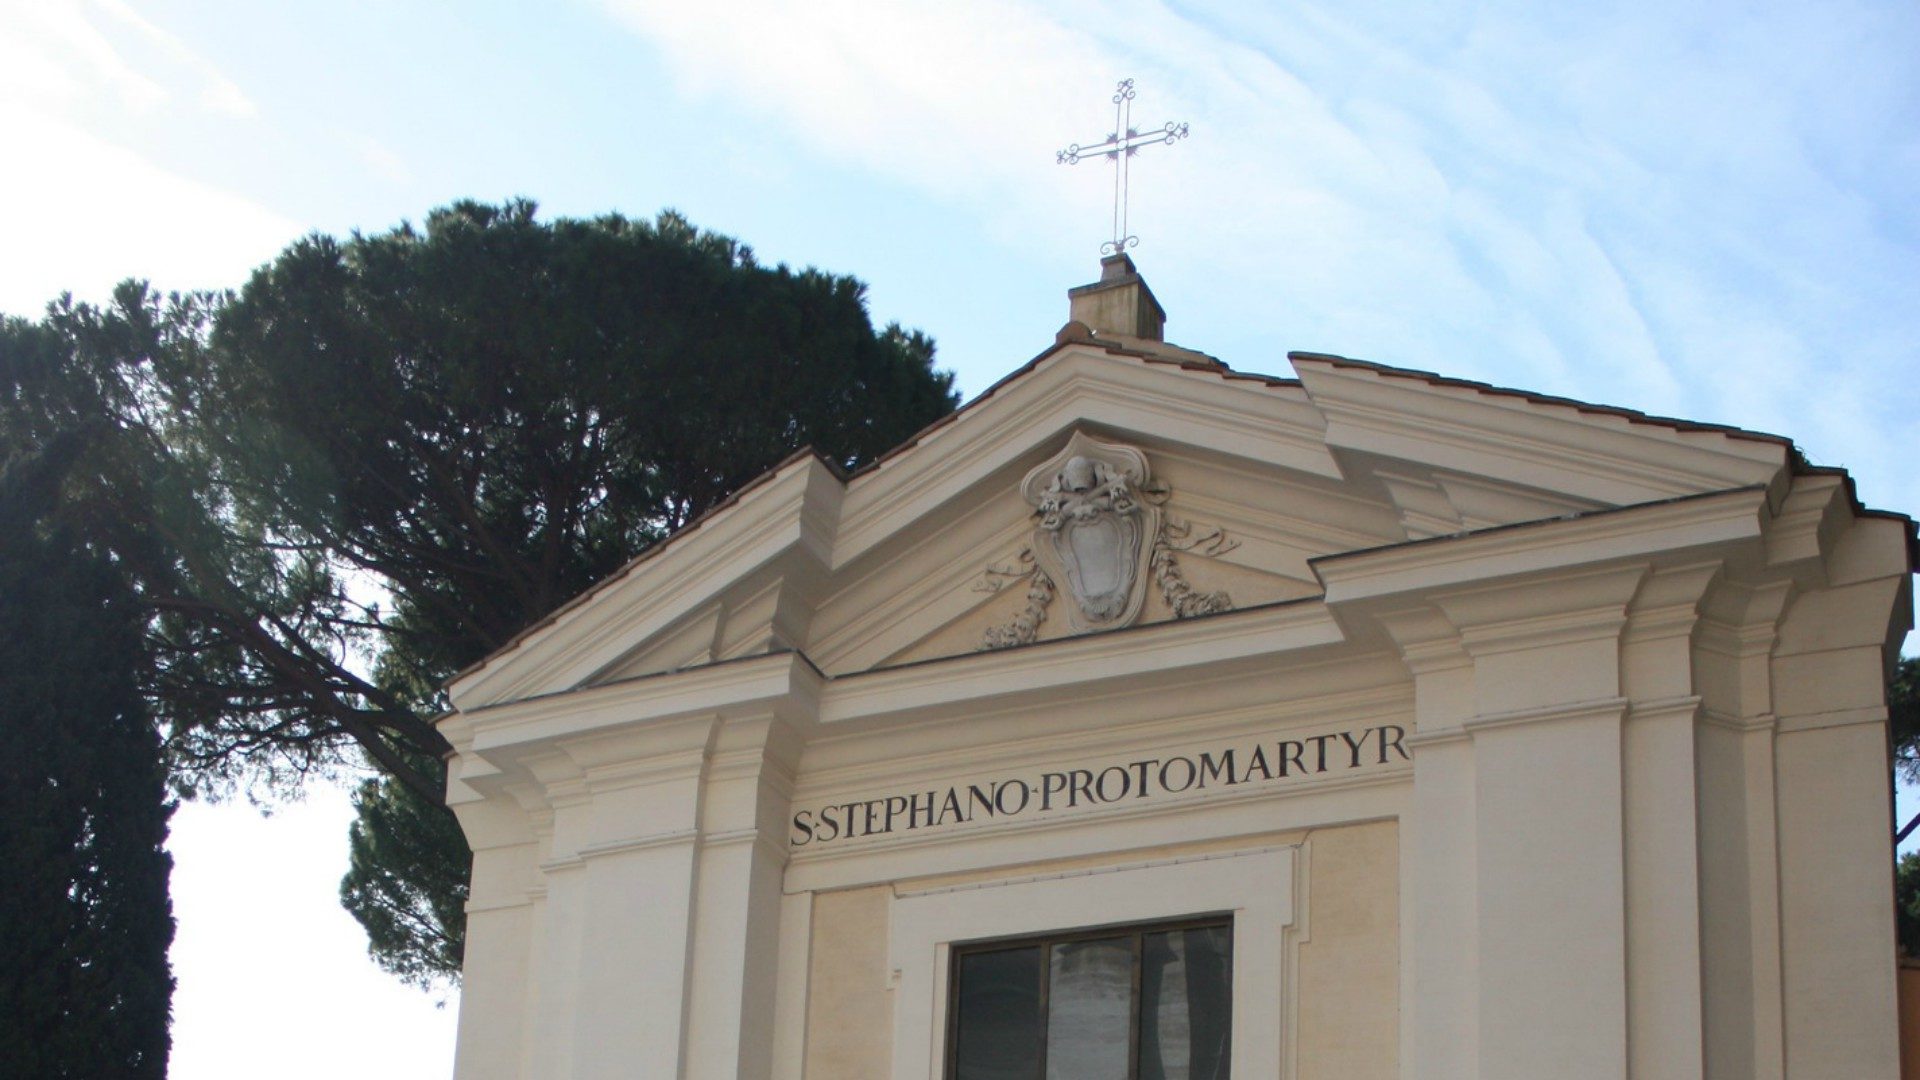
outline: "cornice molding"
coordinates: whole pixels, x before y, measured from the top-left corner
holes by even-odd
[[[971,654],[846,675],[830,682],[821,696],[820,721],[824,726],[883,717],[937,705],[948,710],[988,699],[1037,695],[1100,681],[1138,678],[1178,670],[1340,643],[1345,637],[1321,603],[1306,600],[1042,642],[1018,648]]]
[[[1589,719],[1619,719],[1624,717],[1632,703],[1622,696],[1485,714],[1464,720],[1460,726],[1467,735],[1477,738],[1482,735],[1507,729]]]
[[[697,829],[683,828],[610,841],[605,841],[584,845],[572,852],[554,856],[537,865],[542,873],[580,869],[593,859],[672,846],[691,845],[700,837]]]
[[[1549,646],[1619,638],[1628,621],[1623,605],[1552,612],[1463,628],[1460,641],[1465,652],[1476,658]]]
[[[1736,716],[1712,709],[1704,708],[1699,711],[1697,719],[1704,726],[1740,733],[1759,732],[1763,731],[1770,732],[1776,727],[1777,719],[1771,712],[1746,717]]]
[[[814,474],[825,469],[815,458],[805,458],[795,462],[698,529],[669,539],[479,666],[449,683],[448,691],[456,707],[465,713],[510,701],[571,689],[679,618],[790,549],[803,546],[812,530],[803,519],[808,492],[821,490]]]
[[[1417,768],[1418,752],[1424,748],[1467,742],[1471,737],[1470,733],[1461,726],[1451,725],[1430,730],[1413,732],[1402,738],[1402,746],[1414,755]]]
[[[1216,373],[1108,355],[1104,350],[1078,345],[1059,350],[1017,381],[1000,389],[990,406],[970,411],[927,437],[910,452],[886,461],[850,481],[832,567],[845,566],[966,488],[1022,458],[1035,446],[1081,424],[1152,433],[1155,437],[1336,479],[1342,475],[1322,440],[1316,412],[1265,386],[1237,385]]]
[[[1702,713],[1703,698],[1699,695],[1685,695],[1645,701],[1633,701],[1628,705],[1627,720],[1654,720],[1671,717],[1683,717],[1696,718]]]
[[[1816,579],[1824,579],[1824,554],[1832,550],[1835,541],[1850,519],[1845,479],[1834,475],[1796,476],[1777,512],[1767,524],[1764,540],[1768,566],[1781,567],[1805,564]]]
[[[1280,845],[1267,845],[1159,859],[1088,865],[1047,873],[972,880],[955,884],[898,890],[895,895],[899,900],[995,889],[1047,881],[1066,880],[1157,867],[1196,864],[1220,860],[1279,853],[1286,853],[1293,858],[1302,847],[1302,843]]]
[[[1775,481],[1788,465],[1786,442],[1668,422],[1568,401],[1556,401],[1336,358],[1293,353],[1293,365],[1312,402],[1326,416],[1328,444],[1506,481],[1609,504],[1632,503]]]
[[[1544,521],[1527,523],[1320,557],[1310,563],[1325,586],[1327,601],[1333,607],[1402,594],[1421,593],[1618,560],[1664,556],[1712,545],[1758,539],[1766,494],[1761,488],[1743,488]]]
[[[1818,713],[1776,717],[1774,729],[1779,735],[1858,725],[1873,725],[1884,724],[1888,718],[1888,710],[1884,705],[1859,707]]]
[[[812,696],[810,690],[825,678],[798,652],[784,651],[706,665],[684,671],[636,677],[618,682],[493,706],[467,715],[474,731],[472,747],[478,753],[564,738],[632,731],[638,726],[652,730],[655,738],[670,746],[674,739],[662,730],[672,722],[696,717],[700,723],[686,729],[688,738],[705,738],[708,717],[771,710],[796,695]]]

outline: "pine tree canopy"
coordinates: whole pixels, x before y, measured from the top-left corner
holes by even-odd
[[[352,869],[341,890],[387,968],[418,982],[457,972],[467,851],[441,804],[440,684],[803,445],[851,468],[873,458],[955,407],[950,375],[933,368],[933,343],[920,333],[871,325],[862,284],[851,277],[759,264],[745,244],[698,229],[679,216],[540,220],[531,201],[455,204],[383,234],[302,238],[234,293],[161,297],[131,282],[105,307],[61,301],[0,349],[0,422],[25,446],[81,420],[99,425],[70,516],[132,576],[150,622],[142,686],[165,732],[176,783],[207,791],[245,783],[298,784],[307,774],[370,761],[383,777],[360,789]]]

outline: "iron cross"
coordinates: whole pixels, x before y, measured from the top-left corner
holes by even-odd
[[[1057,164],[1074,165],[1084,158],[1110,156],[1115,163],[1114,186],[1113,239],[1102,244],[1102,255],[1112,255],[1138,245],[1138,238],[1128,233],[1128,161],[1141,147],[1157,143],[1171,144],[1188,136],[1188,124],[1170,122],[1161,127],[1141,132],[1131,126],[1131,103],[1135,95],[1134,81],[1129,78],[1119,82],[1112,97],[1116,110],[1115,130],[1101,143],[1084,147],[1076,143],[1056,153]]]

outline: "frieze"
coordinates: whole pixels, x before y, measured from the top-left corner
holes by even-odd
[[[846,801],[823,803],[797,809],[790,820],[789,847],[797,848],[925,830],[960,827],[988,820],[1033,819],[1116,804],[1239,788],[1293,783],[1389,767],[1411,760],[1402,725],[1382,724],[1299,737],[1267,739],[1220,746],[1201,751],[1116,761],[1092,767],[1021,773],[976,783],[958,783]]]

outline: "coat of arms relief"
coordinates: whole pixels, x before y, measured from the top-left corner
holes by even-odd
[[[1219,529],[1199,530],[1165,511],[1169,488],[1154,480],[1145,454],[1133,447],[1103,442],[1076,431],[1062,450],[1025,476],[1019,490],[1035,511],[1032,538],[1010,564],[988,567],[976,589],[995,593],[1021,579],[1027,582],[1026,604],[1011,621],[987,629],[979,647],[987,651],[1033,642],[1059,594],[1065,592],[1065,615],[1073,633],[1119,628],[1138,621],[1151,583],[1177,619],[1232,610],[1228,593],[1198,591],[1185,580],[1175,554],[1196,549],[1213,556],[1238,546]]]

